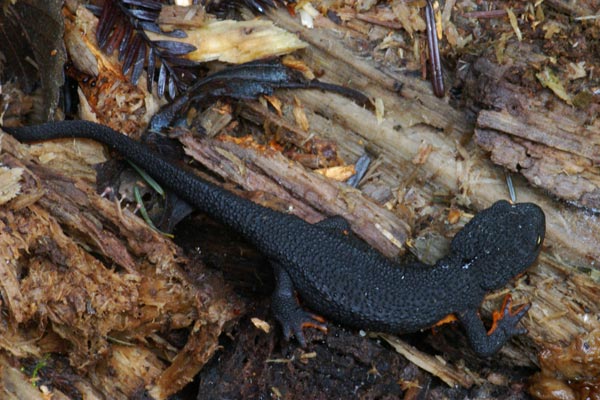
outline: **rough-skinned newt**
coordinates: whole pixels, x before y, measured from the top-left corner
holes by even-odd
[[[63,121],[28,127],[5,129],[20,141],[37,141],[60,138],[87,138],[102,142],[120,153],[190,204],[239,232],[271,261],[276,279],[276,287],[273,297],[272,308],[287,338],[294,334],[301,345],[305,346],[303,327],[310,326],[325,329],[322,319],[300,307],[295,296],[296,291],[309,308],[340,324],[358,328],[395,333],[408,333],[432,326],[449,315],[454,315],[463,325],[473,349],[481,356],[492,355],[513,335],[527,332],[516,326],[528,310],[529,304],[513,311],[508,300],[495,319],[492,329],[487,331],[477,312],[486,292],[502,288],[509,280],[525,271],[537,258],[545,233],[545,216],[540,207],[531,203],[514,204],[501,200],[479,213],[456,234],[451,243],[449,254],[434,265],[419,263],[397,264],[354,236],[347,221],[341,217],[333,217],[312,225],[293,215],[279,212],[259,205],[235,195],[171,164],[144,146],[107,127],[86,121]]]

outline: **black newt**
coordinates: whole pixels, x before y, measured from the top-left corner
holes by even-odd
[[[399,264],[390,260],[351,234],[348,222],[343,217],[332,217],[313,225],[293,215],[275,211],[239,197],[167,162],[144,146],[107,127],[86,121],[63,121],[22,128],[4,128],[20,141],[36,141],[60,138],[87,138],[102,142],[120,153],[190,204],[239,232],[270,260],[276,277],[276,287],[271,306],[288,339],[292,334],[305,346],[303,327],[310,326],[326,329],[321,318],[300,308],[295,296],[295,291],[311,309],[341,324],[357,328],[394,333],[407,333],[430,327],[451,314],[460,320],[475,352],[482,356],[494,354],[512,335],[526,333],[525,329],[516,326],[527,311],[529,304],[513,311],[508,300],[495,319],[493,328],[487,332],[477,312],[486,292],[502,288],[509,280],[525,271],[537,258],[545,233],[545,216],[540,207],[531,203],[512,204],[501,200],[476,215],[452,240],[449,254],[432,266],[421,263]]]

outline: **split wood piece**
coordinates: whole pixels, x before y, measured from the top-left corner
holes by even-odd
[[[396,351],[421,368],[439,378],[448,385],[452,387],[459,385],[465,388],[469,388],[475,383],[482,384],[481,378],[468,374],[452,365],[444,362],[438,358],[422,352],[406,343],[393,336],[385,334],[379,334],[378,336],[392,346]]]
[[[567,115],[545,110],[537,104],[531,104],[533,110],[529,113],[523,113],[519,110],[519,116],[514,116],[506,111],[491,111],[481,110],[476,121],[478,128],[494,130],[518,137],[550,147],[587,158],[596,164],[600,163],[600,133],[597,127],[588,127],[581,125],[582,121],[573,120]],[[546,115],[552,112],[552,116]]]
[[[311,173],[299,165],[291,162],[279,153],[271,150],[258,151],[250,147],[242,147],[232,142],[223,142],[211,140],[198,140],[189,134],[179,138],[185,146],[186,153],[223,177],[231,180],[248,190],[257,190],[266,191],[289,204],[288,209],[311,223],[315,223],[324,218],[316,209],[328,216],[339,215],[347,219],[357,235],[389,257],[396,257],[401,251],[410,231],[408,225],[394,214],[365,197],[361,192],[345,184],[333,181],[315,173]]]
[[[531,183],[548,191],[554,195],[576,205],[596,209],[600,206],[600,173],[596,167],[600,159],[600,123],[589,118],[592,110],[580,109],[566,104],[546,90],[532,96],[530,90],[509,82],[507,68],[482,57],[472,65],[472,73],[467,81],[466,93],[478,93],[478,103],[491,110],[481,110],[478,116],[474,139],[476,143],[491,153],[492,161],[513,171],[518,171]],[[536,63],[541,56],[532,51],[525,55],[527,62]],[[513,46],[507,46],[507,51],[521,55],[525,50]]]
[[[143,386],[158,399],[163,399],[179,390],[192,379],[218,348],[218,337],[225,325],[239,314],[240,304],[220,279],[208,273],[198,274],[203,280],[191,283],[181,268],[189,262],[172,242],[152,230],[141,220],[115,203],[102,198],[88,185],[55,172],[31,160],[26,147],[4,133],[0,138],[2,149],[0,160],[5,167],[23,169],[20,194],[0,207],[0,289],[3,295],[2,312],[6,316],[0,337],[0,347],[18,357],[38,357],[47,352],[68,353],[69,361],[99,391],[109,398],[129,398]],[[186,345],[179,350],[161,337],[167,331],[187,328],[190,332]],[[200,264],[187,268],[203,268]]]
[[[590,159],[506,134],[495,130],[477,129],[474,137],[477,143],[484,149],[490,152],[491,159],[495,164],[501,165],[514,172],[518,172],[534,185],[544,188],[556,196],[574,204],[591,209],[600,209],[600,174]]]
[[[515,116],[506,111],[481,111],[478,116],[474,139],[481,147],[490,152],[492,161],[513,171],[518,171],[534,185],[543,188],[558,197],[579,206],[595,209],[600,208],[600,173],[596,166],[600,160],[600,131],[598,126],[590,126],[586,124],[584,112],[559,104],[550,112],[539,99],[533,99],[521,92],[519,88],[498,83],[505,87],[498,91],[505,94],[504,98],[520,98],[511,108]],[[491,107],[505,106],[496,100]]]

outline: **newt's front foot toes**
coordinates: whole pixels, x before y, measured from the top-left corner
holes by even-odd
[[[493,312],[493,323],[491,328],[488,332],[488,335],[492,335],[496,330],[503,330],[507,336],[526,334],[528,332],[526,328],[517,326],[520,320],[524,317],[531,306],[531,303],[527,303],[512,311],[512,298],[509,293],[504,300],[501,310]]]
[[[517,327],[520,321],[525,315],[530,307],[530,304],[526,304],[519,307],[513,311],[511,305],[511,298],[508,294],[505,298],[502,308],[498,311],[494,311],[493,316],[493,323],[491,329],[487,332],[476,309],[467,309],[457,314],[465,329],[472,347],[479,356],[486,357],[493,355],[497,351],[514,335],[527,333],[526,328]]]
[[[281,324],[285,338],[288,340],[294,335],[303,349],[306,347],[306,339],[303,330],[305,328],[315,328],[327,333],[327,326],[324,319],[321,316],[305,311],[299,307],[294,310],[289,312],[284,316],[277,316]]]

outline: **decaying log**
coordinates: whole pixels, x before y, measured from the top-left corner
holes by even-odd
[[[204,268],[190,263],[172,242],[151,229],[142,221],[120,206],[97,195],[91,187],[80,180],[68,178],[33,161],[26,147],[5,134],[0,137],[2,147],[1,162],[5,167],[22,170],[19,192],[0,208],[0,225],[3,233],[0,237],[0,288],[6,313],[3,321],[0,344],[4,350],[16,356],[37,358],[48,352],[67,353],[72,366],[90,379],[97,391],[110,398],[125,399],[145,389],[159,400],[175,393],[191,380],[218,348],[217,340],[227,322],[235,318],[240,305],[220,279],[211,273],[196,274],[201,280],[192,283],[182,268]],[[170,344],[165,336],[170,330],[190,330],[187,341],[182,349]]]
[[[325,137],[336,139],[342,153],[352,160],[357,156],[356,151],[366,144],[385,160],[378,168],[379,178],[385,182],[398,182],[410,175],[416,167],[421,182],[427,182],[422,188],[415,188],[429,198],[434,194],[445,191],[457,196],[460,202],[480,209],[508,195],[503,172],[488,161],[486,154],[464,139],[471,129],[467,114],[458,113],[447,104],[435,98],[418,78],[410,78],[376,65],[353,54],[348,40],[344,41],[344,27],[339,27],[338,32],[325,29],[306,29],[284,11],[278,10],[268,14],[279,25],[296,32],[310,45],[301,56],[308,65],[323,72],[323,78],[337,83],[350,82],[374,98],[382,99],[385,106],[385,119],[380,123],[374,114],[336,95],[306,91],[293,93],[309,112],[310,129]],[[600,249],[597,245],[600,232],[600,224],[596,216],[562,203],[517,179],[516,188],[518,201],[532,201],[542,206],[547,215],[547,233],[544,252],[538,263],[529,270],[527,282],[519,279],[517,289],[520,298],[529,299],[533,304],[525,323],[537,348],[542,350],[546,343],[569,343],[580,335],[598,328],[599,321],[592,317],[600,313],[598,283],[589,275],[580,272],[577,267],[596,269],[600,258]],[[431,146],[432,150],[424,162],[417,165],[410,163],[425,145]],[[556,110],[558,115],[579,117],[565,107]],[[529,349],[523,359],[535,360],[536,350]],[[402,82],[402,88],[398,94],[394,82]],[[344,132],[343,141],[337,134]]]

